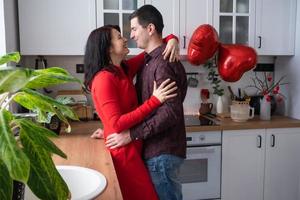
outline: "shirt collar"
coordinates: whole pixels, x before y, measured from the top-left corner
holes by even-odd
[[[149,53],[145,53],[145,60],[146,64],[148,62],[153,58],[155,58],[161,55],[162,55],[162,53],[164,50],[166,46],[166,44],[162,43],[164,44],[162,44],[153,50]]]

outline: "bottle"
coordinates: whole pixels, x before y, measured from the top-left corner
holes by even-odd
[[[224,111],[224,104],[222,96],[218,96],[217,100],[216,109],[216,113],[219,114],[223,113]]]

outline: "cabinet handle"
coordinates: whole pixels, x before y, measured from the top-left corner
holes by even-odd
[[[275,135],[273,133],[271,136],[271,147],[275,147]]]
[[[186,36],[183,36],[184,42],[183,47],[185,50],[186,46]]]
[[[258,135],[257,138],[257,147],[260,148],[261,148],[262,144],[262,139],[261,135]]]
[[[261,36],[258,36],[259,40],[259,44],[258,48],[261,48],[261,44],[262,38]]]

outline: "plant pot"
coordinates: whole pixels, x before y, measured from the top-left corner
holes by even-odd
[[[260,113],[260,100],[261,100],[263,96],[261,95],[257,95],[255,96],[251,96],[251,99],[249,105],[252,107],[254,107],[254,111],[255,115],[259,115]],[[274,96],[271,96],[271,115],[273,115],[275,113],[277,106],[276,100]]]
[[[25,184],[21,182],[17,181],[14,180],[13,183],[13,195],[12,200],[24,200]]]

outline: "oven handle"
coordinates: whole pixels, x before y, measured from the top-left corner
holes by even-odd
[[[216,147],[188,147],[187,150],[187,155],[191,155],[204,154],[208,154],[215,153],[216,149]]]

